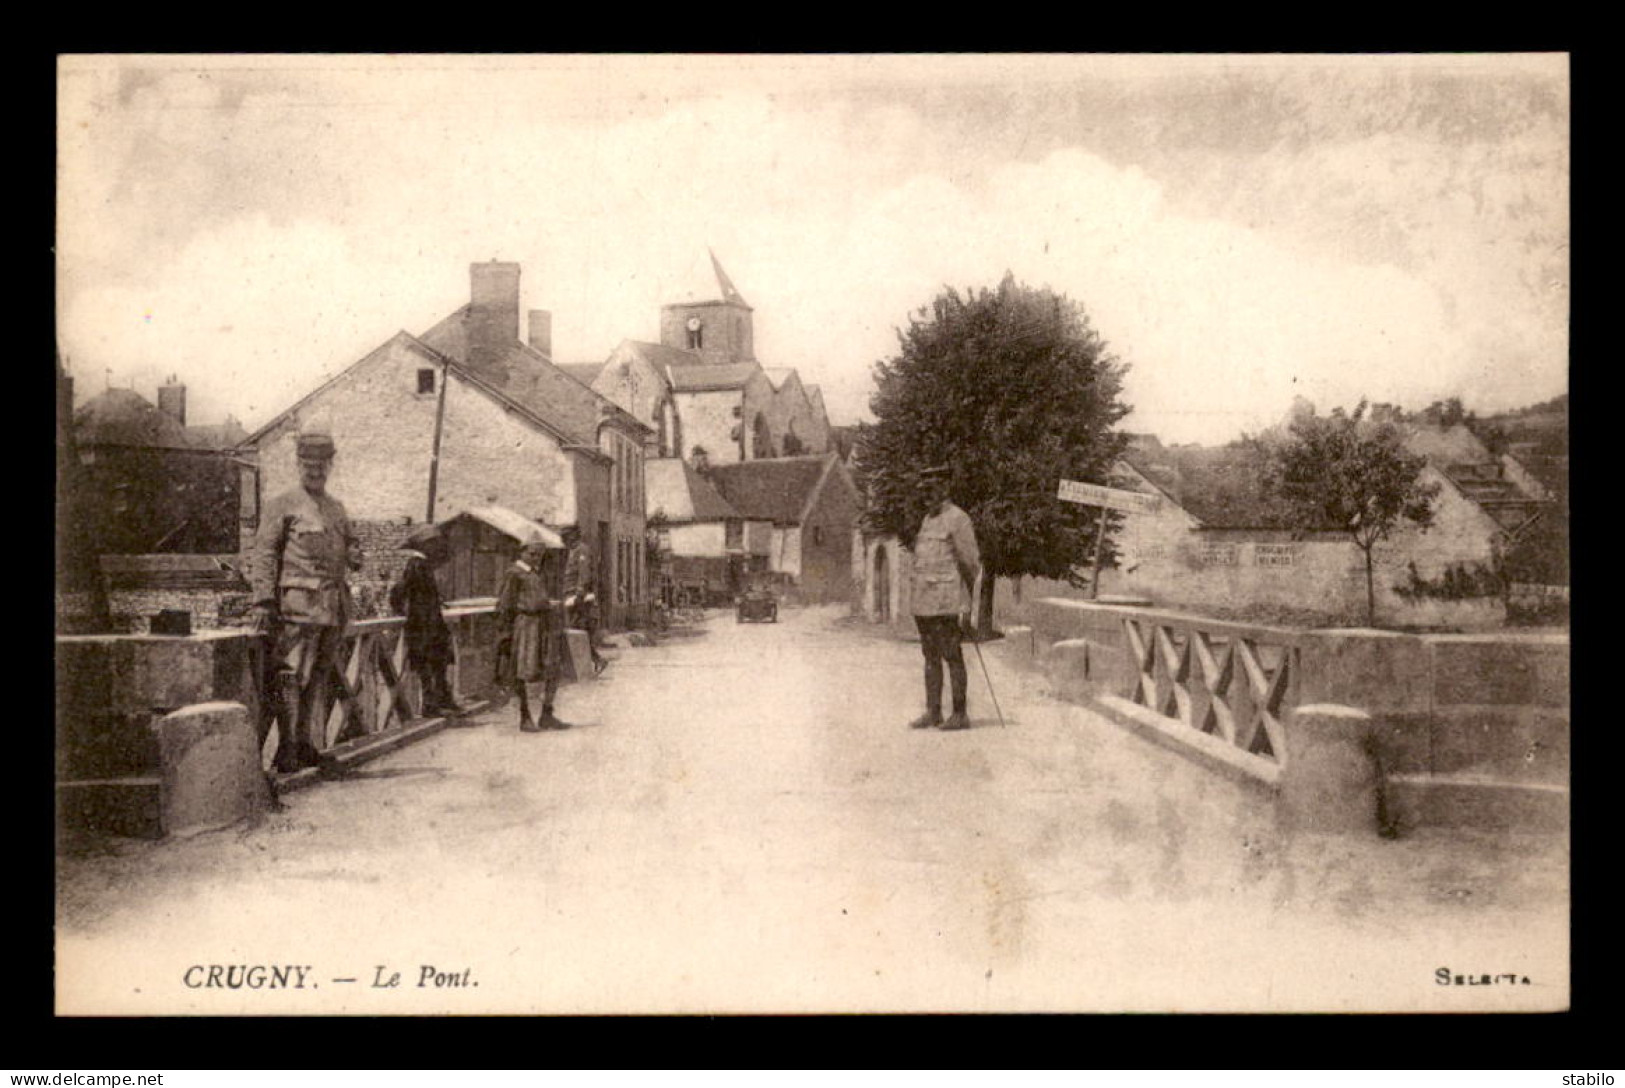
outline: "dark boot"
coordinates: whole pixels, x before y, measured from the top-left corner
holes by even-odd
[[[522,681],[515,685],[514,693],[517,697],[520,709],[520,719],[519,728],[521,732],[532,733],[541,731],[541,727],[532,719],[526,689]]]
[[[424,712],[426,716],[436,716],[457,717],[467,713],[467,708],[458,704],[448,685],[443,678],[438,682],[430,685],[424,701]]]
[[[280,673],[276,680],[276,689],[273,693],[278,732],[278,744],[274,762],[277,773],[293,773],[311,764],[306,761],[308,744],[300,734],[299,722],[302,693],[297,675],[290,673]]]
[[[945,731],[968,729],[970,724],[967,715],[964,710],[955,710],[939,728]]]
[[[927,710],[926,712],[909,723],[909,729],[925,729],[939,727],[942,723],[942,718],[939,710]]]
[[[538,728],[548,730],[566,730],[572,728],[571,724],[563,721],[556,717],[551,707],[544,707]]]

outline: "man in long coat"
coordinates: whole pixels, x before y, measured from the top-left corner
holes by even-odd
[[[434,525],[426,525],[411,533],[405,541],[407,562],[399,578],[389,591],[392,611],[403,616],[408,664],[420,679],[423,689],[423,713],[429,716],[457,716],[465,712],[457,703],[447,677],[447,670],[455,660],[454,641],[443,613],[444,603],[434,571],[449,558],[449,545]]]
[[[496,610],[499,634],[497,682],[511,688],[519,701],[521,732],[570,729],[570,724],[555,717],[554,706],[560,679],[564,632],[563,602],[561,598],[565,552],[535,540],[523,544],[519,557],[505,573],[499,592]],[[527,693],[528,684],[540,681],[544,687],[541,719],[532,720]]]

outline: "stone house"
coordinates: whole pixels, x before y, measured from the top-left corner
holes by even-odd
[[[650,524],[659,528],[661,551],[670,557],[669,572],[672,590],[690,595],[697,591],[703,596],[723,595],[740,589],[748,573],[769,571],[773,544],[772,521],[747,519],[721,495],[702,471],[678,457],[646,461]]]
[[[1102,592],[1147,597],[1161,605],[1196,607],[1257,605],[1363,617],[1366,598],[1364,555],[1345,533],[1332,528],[1304,530],[1286,523],[1270,507],[1260,491],[1260,453],[1244,446],[1167,448],[1142,436],[1115,467],[1123,486],[1162,495],[1166,500],[1155,514],[1125,514],[1117,537],[1118,565],[1102,574]],[[1433,524],[1425,530],[1404,527],[1376,546],[1374,578],[1379,613],[1397,622],[1428,623],[1434,612],[1452,611],[1465,622],[1493,622],[1491,602],[1481,601],[1485,617],[1467,616],[1468,604],[1450,608],[1417,597],[1415,581],[1437,587],[1455,571],[1484,576],[1495,570],[1511,535],[1536,515],[1540,503],[1497,470],[1497,462],[1462,426],[1456,434],[1423,427],[1408,434],[1409,447],[1429,457],[1421,479],[1439,485]]]
[[[404,561],[396,549],[413,523],[444,520],[472,507],[500,505],[551,527],[577,526],[597,564],[606,624],[617,627],[642,621],[649,601],[644,546],[644,451],[649,432],[643,424],[551,363],[549,314],[531,310],[528,342],[519,341],[519,265],[502,261],[471,265],[471,301],[420,336],[399,332],[262,426],[247,441],[259,465],[266,496],[297,485],[294,442],[302,422],[318,415],[331,426],[338,452],[329,486],[357,522],[371,557],[357,587],[375,613],[383,591]]]
[[[811,603],[849,602],[853,594],[852,542],[861,509],[861,495],[846,464],[834,453],[787,457],[711,466],[705,477],[746,522],[771,523],[767,569],[785,576],[801,600]]]

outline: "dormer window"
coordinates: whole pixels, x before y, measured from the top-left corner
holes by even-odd
[[[417,370],[417,392],[421,395],[435,393],[435,371],[431,368],[422,368]]]

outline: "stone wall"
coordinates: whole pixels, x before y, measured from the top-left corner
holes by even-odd
[[[746,382],[739,394],[749,459],[755,459],[783,455],[782,419],[776,427],[777,397],[770,380],[759,367]],[[759,413],[767,420],[773,448],[772,452],[756,450],[749,445],[754,441],[752,425]]]
[[[625,342],[615,348],[593,382],[591,388],[644,423],[657,429],[656,413],[665,396],[666,383],[635,348]],[[686,449],[680,452],[686,456]]]
[[[832,467],[821,491],[818,502],[801,528],[800,583],[804,599],[821,603],[832,603],[849,599],[852,591],[851,538],[859,513],[858,496],[846,477],[843,467],[837,464]]]
[[[768,417],[772,433],[781,453],[784,451],[784,441],[787,434],[794,433],[802,445],[800,454],[816,454],[828,452],[828,427],[816,412],[798,375],[792,372],[786,379],[774,395]]]
[[[861,546],[861,614],[871,622],[912,623],[910,615],[911,602],[910,589],[912,566],[912,554],[894,536],[880,536],[863,540]],[[878,576],[883,556],[886,587],[882,590]]]
[[[704,448],[712,464],[733,464],[742,460],[740,440],[742,417],[735,412],[742,402],[737,389],[705,392],[678,392],[673,396],[682,421],[683,441],[682,457],[689,459],[695,446]]]

